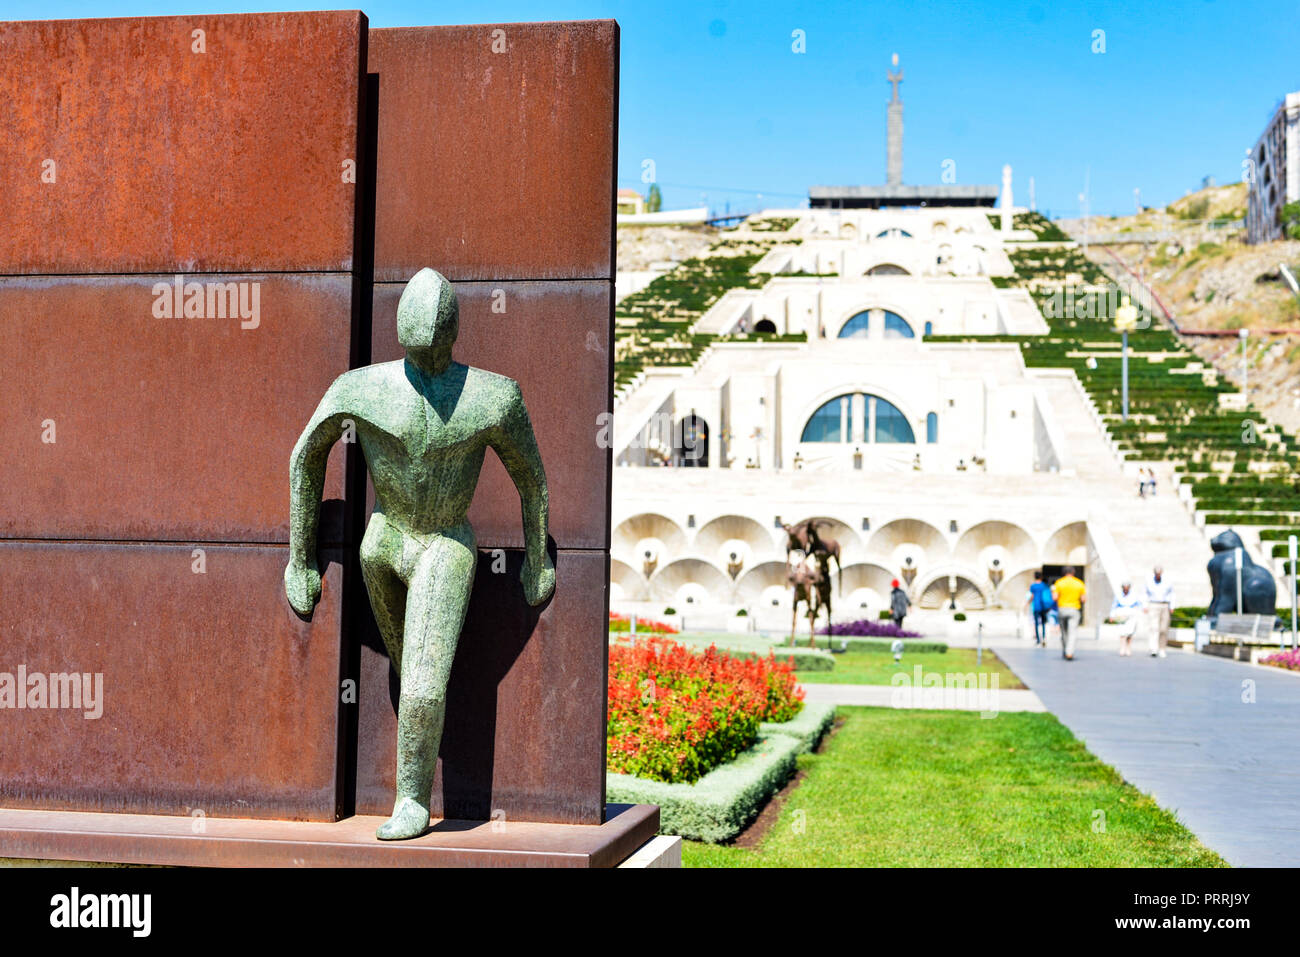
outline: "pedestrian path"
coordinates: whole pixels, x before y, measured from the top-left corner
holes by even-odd
[[[1073,662],[1064,661],[1056,648],[999,646],[998,654],[1090,751],[1180,819],[1199,839],[1235,866],[1300,866],[1300,764],[1297,760],[1297,724],[1300,717],[1300,675],[1171,649],[1166,659],[1151,658],[1136,642],[1133,657],[1119,657],[1113,645],[1081,642]]]

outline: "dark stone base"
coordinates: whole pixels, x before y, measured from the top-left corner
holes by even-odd
[[[659,808],[652,805],[609,804],[604,825],[568,825],[504,821],[436,821],[430,831],[415,840],[382,843],[373,836],[384,817],[358,816],[332,823],[222,818],[198,819],[172,816],[0,809],[0,857],[30,859],[212,867],[615,867],[657,834],[659,823]]]

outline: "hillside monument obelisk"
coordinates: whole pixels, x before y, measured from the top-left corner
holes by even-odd
[[[888,105],[887,128],[887,173],[886,184],[891,185],[901,185],[902,179],[903,104],[899,98],[898,87],[903,78],[903,72],[900,68],[897,72],[887,71],[887,79],[892,85],[892,97]],[[897,67],[900,60],[896,52],[892,57],[892,65]]]

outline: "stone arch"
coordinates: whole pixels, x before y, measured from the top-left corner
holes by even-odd
[[[700,528],[695,535],[692,551],[695,555],[731,572],[731,566],[740,564],[736,574],[741,574],[758,562],[778,555],[771,532],[760,523],[750,517],[738,515],[724,515],[713,519]]]
[[[922,573],[946,560],[950,552],[949,539],[936,527],[919,519],[895,519],[883,525],[873,533],[868,544],[868,554],[892,570],[892,576],[904,578],[904,569],[913,568]]]
[[[1038,562],[1038,550],[1033,538],[1022,528],[1014,523],[997,520],[989,520],[971,526],[959,538],[953,550],[954,558],[972,571],[976,571],[983,580],[993,567],[1002,568],[1004,576],[1012,568],[1023,568]]]
[[[971,571],[953,567],[931,575],[917,590],[916,606],[928,610],[949,609],[954,584],[957,610],[966,611],[982,611],[988,606],[988,597],[983,587],[975,580],[976,576]]]
[[[851,618],[869,617],[873,613],[887,607],[891,591],[890,582],[897,577],[882,565],[872,562],[860,562],[847,566],[844,571],[842,594],[837,605]]]
[[[762,562],[744,571],[736,583],[734,594],[737,602],[744,605],[758,605],[772,608],[772,598],[778,598],[776,607],[789,608],[791,587],[788,583],[786,563],[782,560]],[[778,588],[784,592],[783,598],[777,595]]]
[[[1076,521],[1060,527],[1048,537],[1042,552],[1042,563],[1053,565],[1073,565],[1081,570],[1087,565],[1087,527],[1085,521]]]
[[[646,578],[633,567],[624,562],[617,559],[611,559],[610,568],[611,600],[619,600],[640,601],[648,599]],[[614,592],[615,587],[620,593],[616,598]]]
[[[642,573],[647,578],[659,568],[684,552],[687,546],[686,535],[674,521],[658,513],[642,513],[625,519],[616,526],[611,537],[611,554]],[[646,556],[645,551],[652,551],[652,555]]]
[[[709,562],[694,558],[680,558],[658,569],[648,582],[651,600],[698,606],[706,601],[725,602],[729,600],[732,589],[732,583],[725,573]]]
[[[1034,573],[1039,570],[1039,566],[1032,566],[1021,570],[1005,579],[1000,588],[998,594],[1001,604],[1007,607],[1018,607],[1022,605],[1032,583]]]

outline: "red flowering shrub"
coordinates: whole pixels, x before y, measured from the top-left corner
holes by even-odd
[[[637,622],[637,633],[678,634],[678,629],[666,623],[638,617]],[[630,632],[631,626],[630,617],[611,612],[609,616],[609,631],[613,633],[621,633]]]
[[[802,706],[804,691],[796,685],[794,671],[789,663],[778,663],[772,654],[765,658],[734,658],[711,647],[701,654],[663,638],[649,638],[635,642],[611,644],[609,658],[609,717],[606,737],[609,770],[667,782],[694,782],[716,766],[731,760],[755,743],[760,723],[792,720]]]

